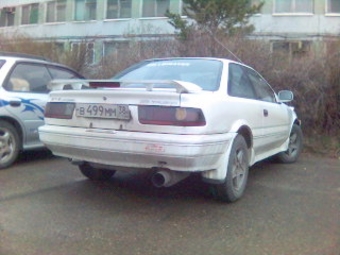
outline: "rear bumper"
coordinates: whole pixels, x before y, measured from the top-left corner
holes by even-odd
[[[223,160],[223,156],[230,146],[235,134],[231,133],[224,134],[204,135],[184,135],[162,134],[132,132],[118,131],[113,131],[98,129],[88,129],[53,126],[46,125],[39,128],[39,135],[42,142],[56,155],[73,159],[111,166],[134,168],[143,168],[162,167],[177,171],[197,172],[217,169]]]

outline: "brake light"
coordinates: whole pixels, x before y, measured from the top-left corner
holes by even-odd
[[[45,109],[45,117],[48,118],[67,119],[72,119],[73,112],[75,107],[75,104],[73,103],[61,102],[48,102]]]
[[[90,87],[95,88],[116,88],[120,87],[120,83],[119,82],[111,81],[102,81],[98,80],[100,81],[90,81],[89,83]]]
[[[204,126],[206,123],[204,116],[201,110],[196,108],[173,107],[157,106],[139,106],[138,109],[139,122],[143,124],[160,125],[188,126]]]

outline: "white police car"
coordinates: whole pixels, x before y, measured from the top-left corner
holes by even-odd
[[[44,121],[44,110],[48,94],[47,84],[53,79],[71,79],[75,78],[80,79],[84,77],[68,67],[55,63],[51,62],[40,57],[16,53],[0,53],[0,169],[8,167],[15,161],[22,150],[33,149],[43,147],[38,135],[38,127],[42,125]]]

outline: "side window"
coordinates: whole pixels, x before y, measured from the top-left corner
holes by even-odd
[[[228,94],[231,96],[246,98],[251,99],[256,99],[256,97],[253,86],[249,79],[244,67],[236,64],[231,64],[229,65],[228,86]]]
[[[54,67],[50,66],[48,68],[54,80],[55,79],[80,79],[84,78],[80,76],[74,72],[70,70],[65,69],[57,67]]]
[[[0,69],[1,69],[3,65],[4,65],[6,61],[4,60],[0,60]]]
[[[47,85],[51,78],[47,69],[44,65],[35,64],[27,63],[18,63],[15,67],[11,73],[7,82],[4,87],[6,90],[16,92],[21,92],[42,93],[48,93]]]
[[[276,102],[276,100],[274,92],[267,82],[261,77],[258,73],[251,69],[248,69],[248,71],[249,77],[253,85],[257,95],[257,98],[262,101],[271,102]]]

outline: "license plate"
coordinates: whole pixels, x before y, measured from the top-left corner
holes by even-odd
[[[124,105],[104,104],[77,104],[76,107],[76,114],[78,117],[99,118],[116,119],[129,120],[131,117],[128,105]]]

